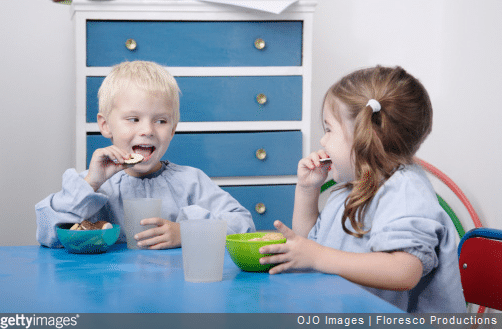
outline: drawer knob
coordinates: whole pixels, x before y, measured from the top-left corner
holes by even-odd
[[[259,214],[261,214],[265,213],[266,209],[265,205],[262,203],[257,203],[255,207],[255,211]]]
[[[266,159],[267,155],[266,151],[263,149],[258,149],[256,152],[256,158],[263,161],[264,160]]]
[[[261,93],[256,96],[256,100],[258,104],[263,105],[267,102],[267,96],[264,94]]]
[[[256,49],[261,50],[263,50],[264,49],[266,45],[264,40],[260,38],[259,38],[255,40],[254,44]]]
[[[125,44],[126,48],[130,50],[131,51],[135,50],[137,46],[137,44],[135,40],[133,39],[128,39]]]

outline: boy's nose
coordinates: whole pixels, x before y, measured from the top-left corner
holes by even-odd
[[[141,126],[141,127],[140,131],[141,135],[152,135],[153,133],[153,124],[149,122],[144,122]]]

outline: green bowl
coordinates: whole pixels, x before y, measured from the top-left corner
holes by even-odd
[[[263,246],[273,244],[284,243],[286,242],[286,238],[278,240],[266,241],[249,241],[250,239],[262,237],[269,232],[256,232],[254,233],[245,233],[228,235],[226,238],[226,247],[233,262],[242,270],[252,272],[263,272],[268,270],[275,265],[273,264],[265,264],[263,265],[259,263],[259,259],[267,255],[264,254],[260,254],[259,249]]]
[[[61,224],[56,227],[56,230],[59,240],[69,253],[102,253],[107,251],[109,247],[115,243],[119,237],[120,229],[120,225],[113,224],[113,228],[100,230],[70,230],[72,223],[67,224]]]

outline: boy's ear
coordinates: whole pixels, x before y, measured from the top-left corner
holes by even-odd
[[[102,113],[98,113],[97,118],[99,128],[102,135],[107,138],[111,139],[112,137],[112,135],[106,118]]]
[[[173,126],[172,131],[172,138],[174,136],[177,126],[177,124]]]

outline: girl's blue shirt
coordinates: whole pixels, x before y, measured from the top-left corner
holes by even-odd
[[[37,221],[37,239],[40,244],[50,247],[61,247],[55,229],[56,225],[62,223],[79,223],[86,218],[91,221],[104,220],[122,226],[118,242],[125,242],[123,200],[131,198],[162,198],[162,218],[176,222],[180,213],[184,216],[202,219],[222,219],[227,221],[227,234],[251,232],[256,230],[250,213],[231,196],[217,185],[204,173],[200,170],[192,167],[182,166],[163,161],[161,169],[154,173],[139,178],[131,176],[122,171],[110,177],[96,192],[84,179],[88,172],[77,173],[74,169],[68,169],[63,175],[61,191],[50,195],[35,206]]]
[[[322,245],[345,251],[358,253],[404,251],[416,256],[421,260],[423,267],[422,278],[414,289],[407,291],[393,291],[364,287],[369,291],[395,305],[405,311],[412,313],[432,313],[466,312],[466,305],[463,295],[457,257],[456,232],[452,221],[439,204],[434,190],[424,171],[417,165],[407,165],[399,169],[379,188],[368,209],[365,218],[366,229],[371,229],[360,239],[344,232],[341,222],[345,200],[349,193],[348,189],[335,190],[329,198],[316,223],[309,234],[309,238]],[[348,220],[345,227],[352,229]]]

